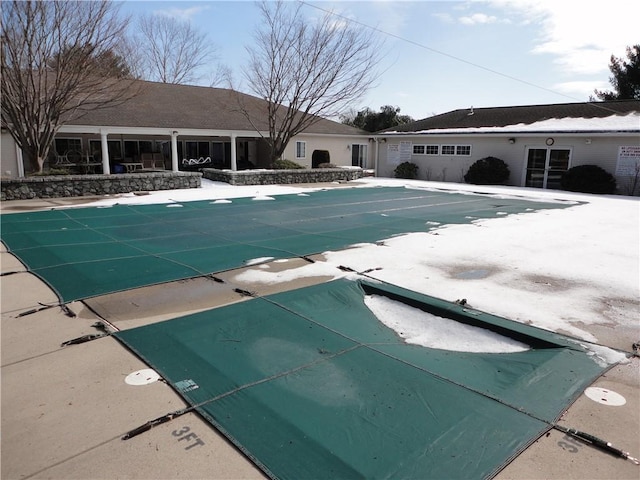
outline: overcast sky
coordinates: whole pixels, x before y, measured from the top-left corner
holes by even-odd
[[[378,84],[367,96],[353,106],[357,109],[368,107],[376,109],[389,103],[401,108],[401,112],[417,119],[461,108],[577,102],[588,100],[594,89],[611,89],[608,66],[611,54],[626,58],[625,47],[640,43],[638,24],[640,4],[637,0],[611,0],[595,3],[569,0],[411,1],[304,1],[303,13],[311,19],[332,10],[341,18],[375,29],[385,43]],[[123,11],[136,17],[140,13],[166,15],[190,21],[201,30],[206,31],[210,40],[217,48],[219,61],[231,68],[237,81],[247,59],[246,46],[253,42],[252,35],[261,19],[254,1],[136,1],[123,2]]]

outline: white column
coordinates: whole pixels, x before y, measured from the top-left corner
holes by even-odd
[[[236,135],[232,133],[231,134],[230,136],[231,140],[231,168],[232,172],[237,170],[236,147]]]
[[[171,137],[171,159],[172,171],[175,172],[179,171],[178,151],[177,144],[177,140],[178,132],[173,130]]]
[[[25,177],[24,166],[24,164],[22,150],[16,143],[15,148],[16,146],[16,152],[17,174],[19,178],[21,178]]]
[[[111,173],[110,168],[109,155],[108,150],[107,133],[101,131],[101,150],[102,162],[103,174],[107,175]]]

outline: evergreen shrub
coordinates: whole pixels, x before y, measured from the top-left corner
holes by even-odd
[[[588,193],[605,194],[610,194],[615,192],[616,186],[616,181],[613,175],[597,165],[581,165],[573,167],[566,171],[561,179],[561,188],[568,191]]]
[[[509,169],[506,163],[502,160],[493,156],[489,156],[478,160],[471,165],[464,177],[466,183],[481,185],[490,185],[503,184],[508,180],[510,173]]]
[[[416,164],[409,162],[404,162],[395,167],[394,174],[395,178],[410,179],[416,179],[418,176],[418,167]]]
[[[304,169],[305,167],[295,162],[288,160],[284,159],[280,159],[275,161],[274,161],[272,165],[272,168],[277,170],[292,169]]]

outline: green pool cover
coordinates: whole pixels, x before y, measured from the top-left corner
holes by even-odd
[[[197,411],[235,444],[270,477],[285,479],[352,479],[356,478],[467,479],[489,478],[548,429],[580,393],[605,370],[586,349],[562,336],[388,285],[342,280],[247,301],[161,323],[115,333],[117,337],[162,375]],[[365,303],[365,295],[380,295],[435,315],[482,328],[529,345],[529,350],[513,353],[471,353],[434,349],[405,343],[394,331],[382,324]]]
[[[204,201],[151,205],[118,205],[108,208],[74,208],[5,215],[0,216],[2,241],[30,270],[49,284],[63,301],[67,302],[147,285],[200,276],[239,267],[254,259],[295,257],[341,249],[353,244],[378,241],[399,234],[428,231],[443,224],[470,222],[477,219],[549,208],[567,207],[566,203],[542,203],[516,199],[500,199],[484,195],[470,195],[414,189],[386,187],[333,189],[301,195],[281,195],[271,198],[240,198],[227,203]]]

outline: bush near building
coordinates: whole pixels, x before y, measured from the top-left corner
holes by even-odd
[[[478,160],[471,165],[468,171],[464,176],[465,183],[481,185],[490,185],[503,184],[508,180],[510,173],[509,169],[506,163],[502,160],[493,156],[489,156]]]
[[[409,162],[404,162],[395,167],[394,174],[395,178],[410,179],[416,179],[418,176],[418,167],[416,164]]]
[[[561,179],[561,189],[569,191],[586,193],[607,194],[611,194],[615,192],[616,188],[616,181],[613,175],[597,165],[581,165],[573,167],[566,171]]]
[[[295,162],[288,160],[284,159],[280,159],[275,161],[274,161],[272,165],[272,168],[277,170],[296,169],[304,169],[305,167]]]

